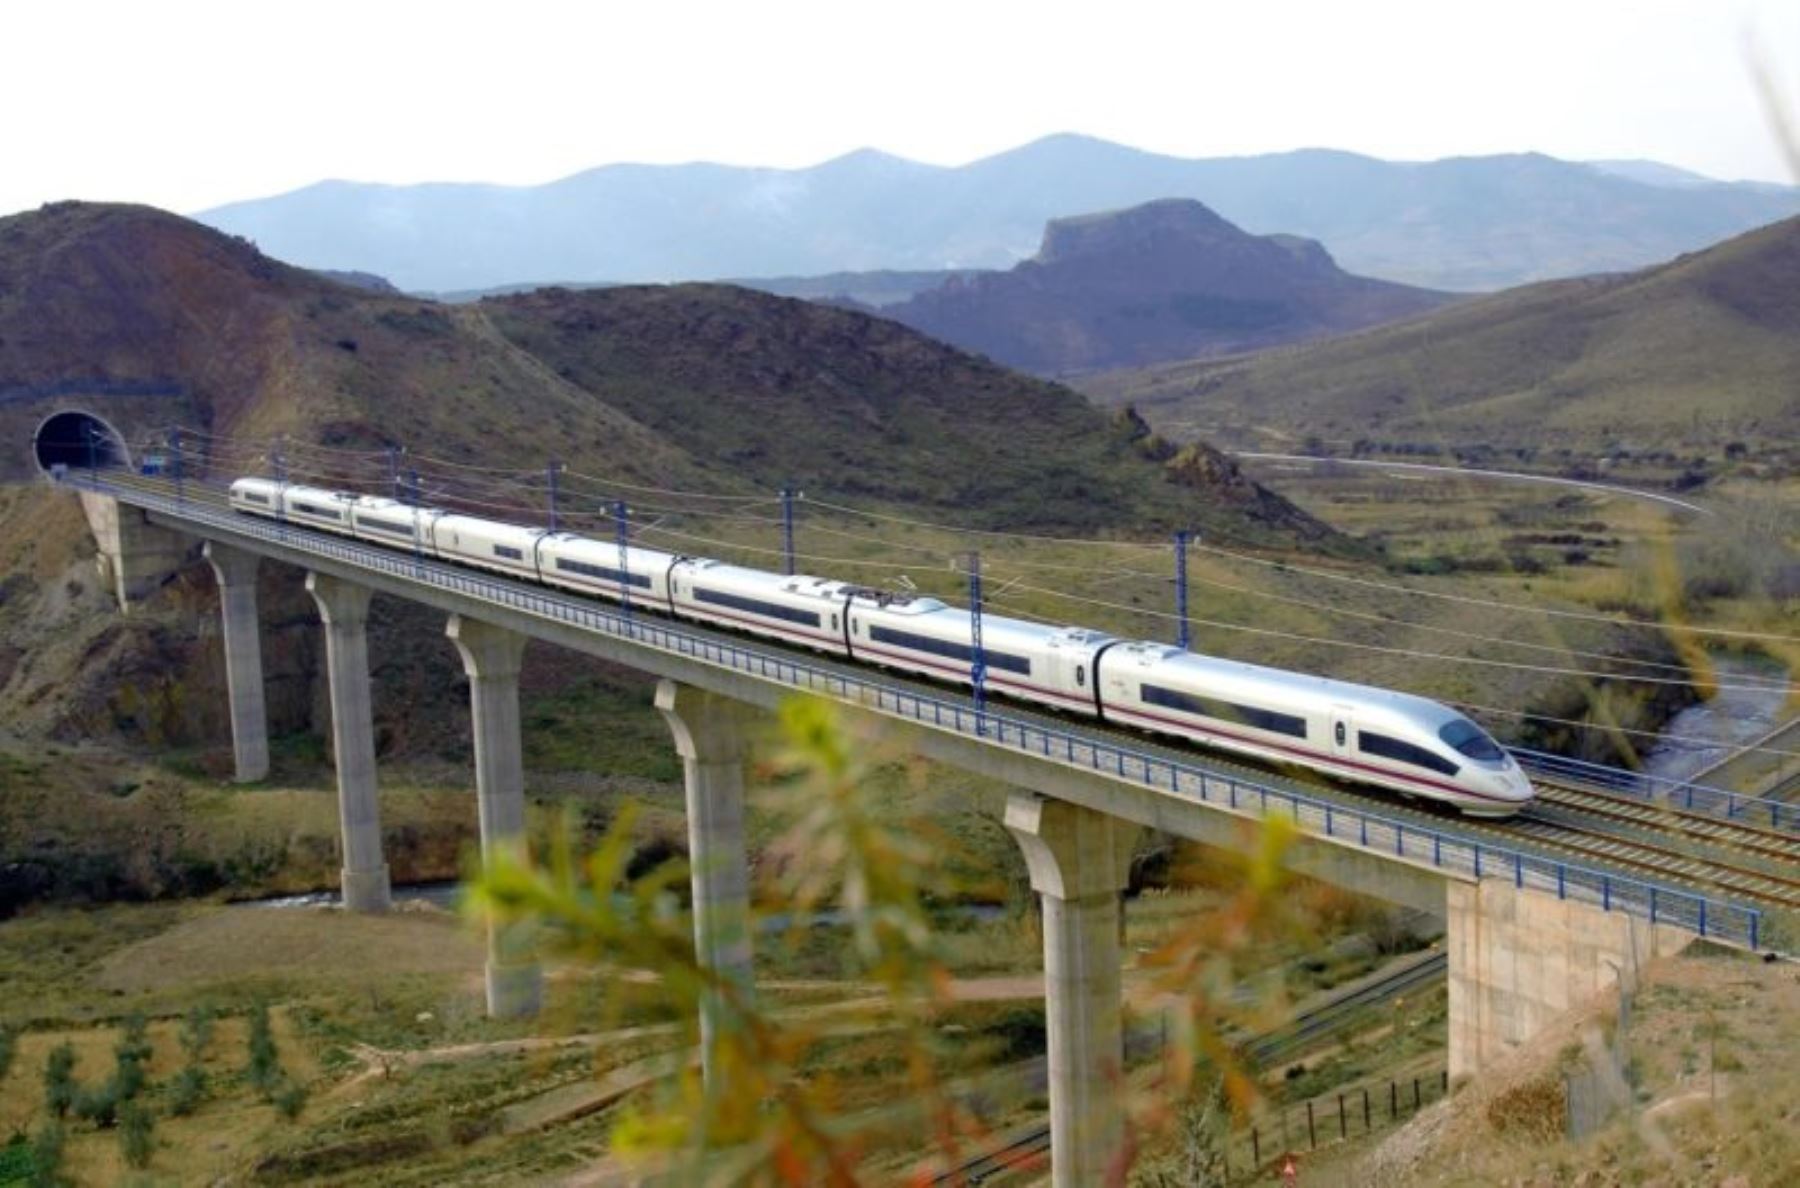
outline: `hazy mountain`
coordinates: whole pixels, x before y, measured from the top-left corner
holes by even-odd
[[[1062,134],[960,167],[936,168],[866,149],[807,169],[613,165],[531,188],[459,184],[388,186],[330,180],[279,196],[220,207],[197,216],[217,228],[248,237],[275,256],[309,267],[374,272],[412,291],[456,291],[552,280],[630,282],[813,275],[844,271],[1006,268],[1030,255],[1047,220],[1173,197],[1195,198],[1253,234],[1292,233],[1320,240],[1350,272],[1431,287],[1469,290],[1653,263],[1800,211],[1800,195],[1753,185],[1675,187],[1619,176],[1598,167],[1528,154],[1401,164],[1325,149],[1236,158],[1182,159]]]
[[[1036,257],[1006,272],[980,273],[954,279],[882,310],[883,314],[958,346],[981,352],[1002,363],[1043,374],[1061,374],[1234,352],[1304,340],[1416,315],[1453,299],[1447,294],[1347,275],[1317,242],[1293,236],[1250,236],[1192,199],[1165,199],[1123,211],[1052,221]]]
[[[1629,273],[1540,284],[1464,302],[1410,322],[1257,356],[1177,364],[1089,378],[1083,386],[1104,401],[1133,402],[1167,433],[1197,433],[1241,447],[1254,442],[1285,449],[1309,435],[1346,445],[1357,440],[1424,445],[1555,446],[1599,451],[1619,445],[1710,452],[1740,441],[1753,457],[1796,449],[1800,425],[1800,218],[1749,233],[1662,266]]]

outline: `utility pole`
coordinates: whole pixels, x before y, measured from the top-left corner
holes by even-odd
[[[1190,644],[1188,567],[1187,563],[1188,545],[1191,533],[1186,528],[1175,532],[1175,560],[1176,606],[1178,625],[1177,647],[1183,650],[1189,650]]]
[[[983,640],[981,567],[979,551],[973,551],[968,554],[968,572],[971,624],[971,664],[970,673],[975,705],[978,736],[985,737],[986,729],[985,705],[986,701],[985,684],[986,669]]]
[[[398,465],[398,448],[390,444],[386,449],[388,467],[389,487],[394,499],[405,502],[405,495],[402,488],[400,471]]]
[[[629,543],[630,535],[627,503],[620,499],[614,503],[615,527],[618,551],[619,585],[622,611],[629,624],[632,614],[629,577]]]
[[[183,434],[177,429],[172,436],[172,445],[174,458],[177,498],[178,503],[185,503],[185,464],[183,456]],[[90,424],[89,429],[91,435],[98,436]]]
[[[794,534],[794,501],[799,494],[790,483],[783,486],[780,492],[782,508],[782,536],[786,575],[792,576],[797,572],[795,555]]]
[[[549,508],[549,528],[552,533],[560,529],[559,512],[559,478],[562,468],[561,461],[552,460],[547,468]]]

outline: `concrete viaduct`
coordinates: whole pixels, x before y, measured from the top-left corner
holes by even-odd
[[[343,904],[352,911],[379,912],[390,906],[371,721],[367,613],[372,594],[409,599],[441,610],[470,681],[481,844],[485,850],[521,836],[525,816],[518,683],[523,645],[532,638],[625,664],[660,678],[656,699],[684,763],[698,954],[721,973],[751,981],[744,823],[746,743],[750,718],[799,690],[833,699],[911,730],[921,754],[1010,784],[1004,823],[1019,843],[1043,909],[1053,1183],[1098,1184],[1122,1134],[1121,958],[1117,923],[1133,838],[1143,826],[1225,848],[1239,845],[1239,821],[1281,814],[1300,834],[1290,864],[1307,874],[1444,918],[1449,947],[1450,1075],[1471,1075],[1640,962],[1683,947],[1698,932],[1754,946],[1753,928],[1736,906],[1483,844],[1213,769],[1200,753],[1178,759],[1105,733],[1006,709],[977,717],[971,701],[951,691],[922,693],[869,672],[706,630],[341,539],[233,514],[219,502],[147,488],[124,477],[69,468],[54,479],[78,492],[121,609],[142,598],[199,548],[218,579],[237,779],[254,782],[269,771],[255,575],[262,560],[300,566],[324,624],[341,831]],[[487,1007],[496,1017],[532,1013],[542,986],[530,935],[516,929],[488,936]],[[703,1010],[703,1042],[713,1026]]]

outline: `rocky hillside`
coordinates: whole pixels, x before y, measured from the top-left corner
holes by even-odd
[[[787,480],[848,500],[980,524],[1154,535],[1183,522],[1240,543],[1337,542],[1330,531],[1220,463],[1206,467],[1149,439],[1141,424],[1110,420],[1071,390],[1009,372],[884,319],[720,285],[537,293],[453,307],[341,284],[267,259],[249,245],[152,209],[67,204],[0,221],[0,434],[15,444],[0,454],[5,480],[31,479],[27,442],[41,417],[71,403],[95,409],[138,438],[179,422],[240,442],[248,460],[280,433],[292,443],[371,449],[398,443],[445,462],[536,470],[554,455],[574,470],[658,487],[767,494]],[[211,576],[196,567],[134,616],[119,617],[94,580],[86,528],[69,497],[26,485],[5,491],[0,563],[0,729],[38,738],[121,740],[168,751],[222,736],[222,676],[211,639],[195,630],[212,612]],[[376,681],[406,692],[382,703],[384,746],[429,755],[445,738],[444,713],[457,704],[455,660],[432,617],[389,607],[380,629],[408,634]],[[292,573],[267,573],[264,592],[271,705],[277,734],[322,722],[312,610]]]
[[[1502,449],[1571,446],[1599,453],[1614,448],[1789,453],[1800,438],[1800,302],[1800,218],[1761,229],[1656,268],[1538,285],[1458,304],[1410,322],[1260,356],[1169,365],[1084,379],[1083,386],[1103,401],[1136,404],[1164,431],[1280,450],[1312,435],[1343,450],[1360,440],[1412,447],[1489,445]]]
[[[1117,212],[1050,222],[1036,257],[1004,273],[981,273],[955,279],[881,311],[884,315],[1010,366],[1042,374],[1064,374],[1237,352],[1311,339],[1416,315],[1445,304],[1450,295],[1349,275],[1314,241],[1286,235],[1252,236],[1192,200],[1163,200]]]

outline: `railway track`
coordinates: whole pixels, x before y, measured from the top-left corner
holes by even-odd
[[[1331,994],[1285,1023],[1239,1044],[1237,1049],[1250,1064],[1260,1067],[1289,1058],[1343,1029],[1363,1011],[1387,1003],[1446,977],[1448,966],[1447,953],[1431,951],[1392,963],[1390,968]],[[999,1176],[1031,1166],[1035,1158],[1050,1151],[1050,1131],[1047,1124],[1016,1133],[997,1146],[978,1153],[953,1168],[941,1172],[931,1181],[935,1185],[980,1185]],[[1127,1051],[1147,1045],[1127,1043]]]
[[[1755,825],[1650,802],[1638,798],[1550,780],[1538,780],[1539,801],[1578,812],[1667,834],[1677,834],[1704,844],[1742,851],[1794,868],[1800,868],[1800,837]]]
[[[1065,729],[1073,723],[1149,755],[1180,762],[1205,753],[1209,766],[1244,779],[1342,802],[1432,830],[1451,829],[1558,860],[1574,857],[1637,879],[1649,875],[1695,889],[1726,890],[1745,899],[1785,907],[1800,907],[1800,881],[1778,872],[1746,868],[1727,855],[1696,856],[1635,836],[1635,832],[1666,832],[1661,821],[1651,824],[1638,810],[1649,808],[1641,800],[1615,801],[1587,787],[1575,788],[1537,778],[1540,787],[1553,787],[1552,803],[1570,811],[1546,814],[1540,809],[1507,823],[1465,818],[1448,808],[1326,780],[1298,778],[1290,769],[1278,769],[1236,756],[1003,699],[1007,717],[1050,729]],[[1699,814],[1687,814],[1682,828],[1697,839],[1704,826],[1715,825],[1726,831],[1706,839],[1726,849],[1755,852],[1764,860],[1793,864],[1792,851],[1780,849],[1781,834]],[[892,685],[942,699],[967,698],[954,688],[890,672],[885,678]],[[222,491],[192,479],[184,485],[185,499],[214,511],[231,509]],[[168,498],[177,485],[167,479],[114,474],[108,481]],[[863,674],[868,670],[805,651],[808,664]],[[776,643],[756,636],[761,646],[787,651]],[[291,527],[296,535],[314,535],[311,529]]]

